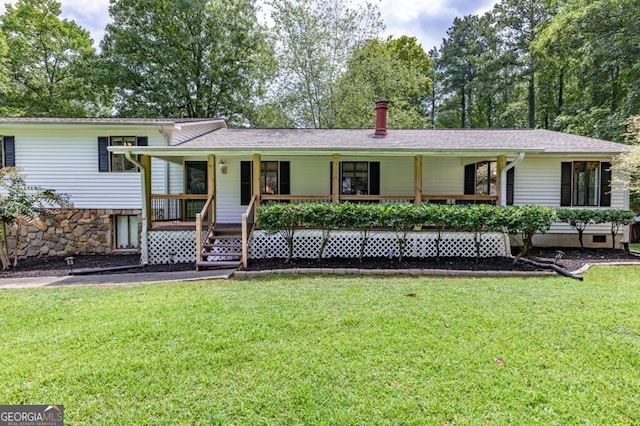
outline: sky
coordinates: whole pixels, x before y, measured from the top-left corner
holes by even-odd
[[[407,35],[416,37],[426,53],[434,47],[439,47],[455,17],[462,17],[468,15],[479,15],[490,10],[497,1],[493,0],[377,0],[386,28],[384,35]],[[62,17],[72,20],[90,32],[96,46],[98,45],[103,36],[105,27],[110,21],[108,10],[109,0],[58,0],[62,5]],[[1,1],[0,12],[4,14],[4,3],[15,3],[15,0],[7,1]],[[369,0],[375,3],[376,0]]]

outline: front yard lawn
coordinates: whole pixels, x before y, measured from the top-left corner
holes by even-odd
[[[0,296],[0,360],[0,401],[4,404],[64,404],[67,424],[562,424],[640,424],[640,267],[592,268],[583,282],[555,276],[535,278],[336,277],[310,276],[113,287],[76,287],[1,291]]]

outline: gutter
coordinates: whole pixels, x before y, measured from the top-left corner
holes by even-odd
[[[143,166],[133,155],[129,150],[124,152],[126,159],[135,165],[140,169],[142,196],[142,219],[141,242],[141,264],[144,265],[148,264],[148,225],[147,220],[149,208],[147,204],[147,198],[145,195],[147,192],[145,176],[146,169]]]
[[[507,173],[510,169],[514,168],[517,164],[523,160],[525,156],[525,152],[520,152],[517,158],[506,166],[501,172],[501,184],[500,193],[502,194],[501,199],[501,206],[506,206],[507,179]]]

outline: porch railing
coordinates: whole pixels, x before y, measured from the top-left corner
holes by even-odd
[[[460,204],[483,203],[495,204],[498,199],[497,195],[458,195],[448,194],[444,195],[422,194],[422,202],[428,202],[446,204]],[[342,202],[346,201],[353,202],[370,202],[395,203],[414,202],[415,198],[414,195],[340,195],[338,199]],[[266,202],[291,202],[295,203],[306,202],[331,202],[332,198],[330,195],[269,195],[265,194],[261,196],[261,201]]]
[[[255,225],[255,207],[257,198],[254,194],[245,212],[242,216],[241,232],[242,240],[242,262],[243,268],[247,268],[248,263],[249,243],[250,237],[252,232]]]
[[[151,194],[151,222],[180,221],[191,221],[195,220],[196,214],[200,212],[207,200],[207,194]]]
[[[196,227],[196,264],[202,261],[203,241],[202,234],[203,236],[203,223],[208,224],[207,229],[207,234],[205,240],[208,238],[209,234],[215,226],[215,218],[210,216],[210,207],[213,201],[214,197],[212,194],[210,197],[206,198],[206,201],[200,212],[195,215]]]

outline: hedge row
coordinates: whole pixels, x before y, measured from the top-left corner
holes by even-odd
[[[548,207],[528,205],[499,207],[485,204],[467,205],[409,204],[365,204],[348,202],[339,204],[327,203],[300,203],[294,204],[278,203],[261,205],[258,211],[258,222],[260,227],[269,232],[281,234],[288,244],[289,260],[293,253],[294,236],[296,229],[303,227],[318,228],[322,230],[323,238],[318,254],[320,259],[329,240],[331,231],[341,229],[355,230],[361,233],[362,239],[359,256],[362,258],[371,230],[375,228],[386,228],[395,232],[398,240],[401,261],[408,232],[417,228],[429,227],[435,230],[438,235],[436,243],[438,256],[441,232],[448,229],[473,233],[477,259],[480,255],[483,233],[501,230],[519,239],[522,245],[521,252],[525,256],[532,247],[532,239],[535,233],[546,233],[554,222],[559,221],[568,223],[578,231],[581,245],[583,231],[588,224],[611,223],[611,232],[614,241],[621,226],[632,222],[634,215],[632,211],[616,209],[599,210],[579,209],[556,209]]]

